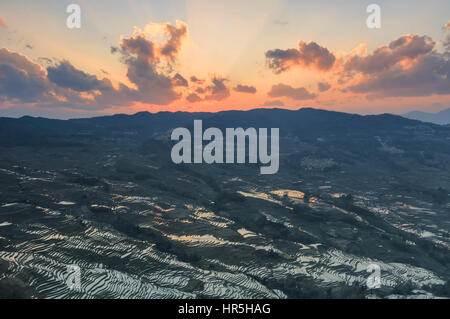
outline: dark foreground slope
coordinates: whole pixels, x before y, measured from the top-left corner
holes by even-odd
[[[30,118],[0,120],[0,278],[8,278],[7,287],[15,283],[24,293],[40,298],[72,297],[107,298],[127,297],[132,298],[198,297],[239,298],[303,298],[448,296],[450,265],[450,214],[447,191],[450,187],[450,128],[410,120],[390,115],[362,116],[308,109],[298,111],[276,110],[255,110],[246,112],[137,114],[65,121]],[[170,159],[170,131],[176,127],[191,127],[194,119],[203,119],[205,127],[280,127],[280,172],[271,176],[259,176],[259,165],[174,165]],[[381,289],[366,289],[367,267],[371,264],[381,266]],[[78,265],[81,271],[81,289],[69,290],[66,284],[67,265]]]

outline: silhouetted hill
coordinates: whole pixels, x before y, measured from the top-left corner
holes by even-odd
[[[337,140],[344,141],[362,141],[370,137],[379,136],[385,138],[403,138],[407,141],[413,138],[426,138],[429,142],[433,140],[444,141],[450,136],[450,131],[449,127],[435,125],[388,114],[365,116],[307,108],[298,110],[272,109],[256,109],[248,111],[226,111],[215,113],[162,112],[154,114],[146,112],[142,112],[132,115],[126,115],[122,114],[84,119],[60,120],[54,120],[42,118],[24,117],[18,119],[0,118],[0,144],[5,145],[62,145],[83,139],[120,138],[132,138],[138,140],[145,140],[158,135],[165,135],[177,127],[192,127],[194,119],[202,119],[205,127],[216,127],[224,129],[230,127],[280,128],[280,137],[296,137],[308,140],[321,139],[331,141]]]
[[[223,128],[226,127],[276,127],[280,128],[280,136],[291,134],[305,137],[309,136],[320,137],[323,135],[342,135],[361,136],[388,133],[392,131],[402,131],[405,127],[416,126],[422,126],[438,130],[442,129],[434,125],[425,124],[403,118],[399,116],[388,114],[363,116],[352,114],[308,108],[304,108],[299,110],[294,111],[282,109],[257,109],[249,111],[230,111],[218,113],[211,117],[207,118],[204,125],[207,126]]]

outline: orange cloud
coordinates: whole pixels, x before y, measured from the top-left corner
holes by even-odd
[[[187,25],[183,22],[177,21],[175,26],[169,25],[171,24],[166,24],[165,27],[167,32],[170,36],[166,42],[162,46],[160,51],[162,55],[168,58],[172,61],[174,61],[178,55],[181,49],[183,41],[188,35]]]
[[[172,64],[177,60],[184,39],[188,37],[188,31],[187,26],[184,22],[177,21],[176,27],[168,23],[158,24],[149,24],[142,30],[136,27],[133,34],[127,38],[122,37],[120,43],[120,48],[112,47],[112,53],[120,52],[123,63],[127,66],[127,77],[138,89],[133,98],[138,101],[147,103],[160,105],[169,104],[181,98],[181,94],[175,90],[175,87],[187,87],[189,82],[179,73],[173,75],[172,71],[174,67]],[[154,39],[161,35],[169,38],[162,43],[158,43]]]
[[[255,94],[257,91],[255,87],[253,86],[238,84],[235,88],[234,86],[234,91],[238,92],[245,93]]]
[[[7,24],[6,23],[2,17],[0,17],[0,27],[2,27],[7,28]]]
[[[394,96],[425,96],[450,94],[450,64],[448,47],[446,52],[440,53],[434,50],[436,42],[426,36],[408,34],[390,42],[389,46],[382,46],[369,55],[365,56],[354,55],[345,63],[343,76],[350,74],[357,77],[356,81],[344,89],[351,92],[368,94],[368,98],[376,98]]]
[[[323,71],[328,71],[325,81],[317,83],[318,90],[323,93],[333,87],[348,95],[354,93],[373,98],[442,95],[450,94],[450,45],[444,44],[445,52],[441,53],[435,50],[436,42],[428,36],[421,36],[414,34],[406,34],[392,41],[387,45],[382,46],[367,54],[365,46],[361,45],[347,55],[343,54],[336,56],[327,49],[320,46],[313,42],[307,43],[300,41],[299,49],[278,50],[278,49],[266,52],[269,67],[274,70],[276,74],[286,71],[295,66]],[[273,85],[269,93],[270,97],[287,97],[297,100],[316,98],[316,94],[308,92],[305,88],[296,88],[283,84]]]
[[[187,101],[193,103],[199,102],[202,101],[202,98],[198,95],[194,93],[190,93],[192,94],[189,94],[186,98]]]
[[[285,50],[279,49],[271,50],[267,51],[265,55],[268,62],[268,66],[277,74],[281,73],[290,69],[293,67],[297,66],[305,68],[314,69],[320,71],[329,71],[333,66],[336,60],[335,55],[326,48],[319,45],[315,42],[309,42],[299,41],[298,45],[298,49],[293,48]]]
[[[209,100],[220,101],[225,99],[229,97],[230,95],[230,91],[228,87],[227,87],[225,83],[227,79],[215,76],[212,80],[212,85],[208,86],[205,90],[210,93],[206,96],[205,95],[205,100]]]
[[[325,82],[319,82],[318,85],[318,89],[320,92],[324,92],[330,89],[331,87],[331,85],[329,83]]]
[[[443,27],[443,29],[450,30],[450,19]]]
[[[204,85],[204,80],[191,76],[192,89],[188,80],[176,71],[176,64],[184,39],[188,37],[187,25],[182,22],[177,22],[176,27],[169,24],[151,24],[146,26],[144,30],[136,28],[131,36],[120,38],[119,46],[110,48],[113,54],[119,54],[121,62],[127,67],[127,77],[135,87],[129,87],[121,83],[115,88],[108,78],[100,79],[73,66],[70,61],[64,60],[59,62],[47,60],[48,65],[46,69],[22,55],[5,49],[0,49],[0,99],[10,104],[23,103],[41,107],[63,107],[69,109],[75,109],[98,110],[112,108],[116,109],[125,105],[131,108],[135,105],[169,105],[176,100],[180,100],[184,93],[189,95],[185,98],[192,103],[206,101],[220,101],[230,97],[230,88],[225,84],[228,80],[219,76],[214,76],[209,85]],[[240,86],[241,89],[248,90],[252,87]],[[162,39],[158,42],[158,37]]]
[[[380,72],[388,69],[401,62],[413,60],[420,56],[426,55],[432,51],[436,43],[430,38],[426,36],[421,36],[409,34],[401,37],[393,41],[387,46],[383,46],[377,49],[371,54],[367,56],[354,55],[345,63],[344,68],[347,71],[355,71],[367,74]]]

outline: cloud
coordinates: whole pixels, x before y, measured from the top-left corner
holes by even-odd
[[[188,33],[186,24],[178,21],[175,27],[169,24],[149,24],[143,30],[136,28],[130,37],[121,37],[119,45],[111,47],[111,53],[118,54],[122,63],[126,66],[128,80],[135,85],[131,87],[121,83],[114,86],[108,78],[99,78],[80,69],[67,60],[55,61],[45,58],[39,58],[40,63],[47,66],[45,69],[25,56],[5,49],[0,49],[0,101],[12,104],[22,103],[44,108],[56,108],[97,110],[133,104],[139,102],[146,104],[161,105],[167,105],[182,97],[182,92],[177,91],[188,88],[189,82],[180,74],[175,71],[177,59],[182,48],[182,44]],[[205,88],[205,93],[210,94],[205,98],[216,100],[225,99],[229,94],[229,90],[224,83],[225,79],[219,78],[214,78],[211,85]],[[163,39],[159,43],[154,39]],[[192,95],[188,100],[194,100]]]
[[[200,79],[195,76],[193,76],[190,78],[191,82],[196,83],[200,83],[200,84],[204,83],[204,80]]]
[[[448,51],[450,51],[450,34],[448,34],[446,38],[446,40],[444,40],[443,44],[444,48]]]
[[[288,85],[283,84],[279,83],[281,84],[273,85],[271,89],[268,93],[268,97],[269,96],[273,98],[282,97],[288,97],[295,100],[305,100],[312,99],[316,98],[317,95],[309,92],[304,88],[303,87],[299,88],[294,88]]]
[[[371,54],[367,56],[353,56],[344,65],[345,72],[354,73],[357,80],[344,89],[351,92],[367,94],[368,98],[378,98],[394,96],[424,96],[450,94],[450,55],[449,48],[443,53],[434,50],[436,43],[430,37],[407,34],[393,41],[387,46],[383,46],[377,49]]]
[[[188,82],[183,76],[178,73],[172,78],[172,82],[174,86],[184,87],[188,87]]]
[[[2,27],[7,28],[7,24],[6,23],[2,17],[0,17],[0,27]]]
[[[131,104],[137,101],[143,101],[142,91],[132,89],[119,82],[118,89],[114,88],[110,80],[106,78],[100,80],[94,75],[89,74],[76,68],[69,61],[65,60],[54,66],[47,67],[47,78],[55,87],[55,95],[63,98],[64,106],[70,108],[78,109],[95,110],[104,109],[125,104]],[[44,104],[43,107],[48,107],[53,106]]]
[[[230,92],[229,88],[224,84],[227,80],[227,79],[219,77],[214,77],[212,80],[212,85],[208,86],[206,90],[209,94],[205,96],[205,100],[211,100],[220,101],[225,99],[229,97],[230,96]]]
[[[443,29],[450,30],[450,19],[444,26],[443,24]]]
[[[175,91],[175,87],[182,86],[187,86],[187,81],[178,73],[173,76],[170,73],[181,49],[182,43],[188,33],[186,24],[182,22],[178,21],[175,27],[168,23],[158,24],[149,24],[142,30],[136,28],[134,32],[130,37],[121,39],[120,44],[120,48],[114,47],[110,48],[112,53],[120,52],[123,62],[127,67],[127,78],[138,87],[135,97],[138,101],[153,104],[162,105],[169,104],[181,97],[181,94]],[[164,43],[159,44],[149,39],[148,35],[153,36],[160,34],[169,38]]]
[[[366,93],[373,97],[398,96],[427,96],[435,94],[450,94],[450,62],[447,55],[436,53],[431,53],[421,58],[409,68],[404,68],[399,65],[395,66],[371,76],[366,77],[356,84],[347,87],[351,92],[360,93]]]
[[[53,60],[45,57],[40,57],[36,59],[38,60],[37,61],[41,64],[47,65],[51,65],[53,64]]]
[[[128,68],[127,75],[128,79],[137,86],[138,90],[137,91],[136,100],[151,104],[163,105],[168,104],[180,98],[181,95],[175,91],[170,77],[163,73],[158,72],[155,65],[150,63],[146,60],[139,58],[131,57],[126,60],[126,64]]]
[[[446,38],[443,42],[443,44],[444,48],[448,51],[450,51],[450,20],[443,26],[443,30],[446,30],[447,32]]]
[[[331,85],[329,83],[325,82],[319,82],[318,85],[318,89],[320,92],[324,92],[330,89],[331,87]]]
[[[109,91],[113,91],[111,84],[107,81],[99,81],[94,77],[75,69],[69,62],[65,61],[55,67],[54,82],[49,79],[45,69],[25,56],[8,50],[4,48],[0,50],[0,99],[11,104],[32,104],[38,107],[46,107],[51,108],[56,107],[78,109],[90,109],[90,110],[107,108],[98,101],[99,97],[105,102],[110,94]],[[85,94],[89,88],[86,85],[91,85],[93,89],[101,89],[105,91],[99,95],[93,93]],[[63,81],[59,81],[61,75],[57,71],[62,71],[68,78]],[[80,77],[87,81],[85,86],[80,86]],[[109,101],[119,100],[117,95],[115,99]]]
[[[282,106],[286,105],[280,100],[270,100],[272,101],[267,101],[263,104],[260,106]]]
[[[276,74],[284,72],[296,66],[308,69],[314,69],[320,71],[329,71],[333,66],[336,60],[336,56],[326,48],[319,45],[314,41],[309,42],[299,41],[298,45],[298,49],[292,48],[284,50],[280,49],[269,50],[265,53],[268,65]]]
[[[381,72],[390,68],[402,61],[408,60],[412,60],[429,53],[433,50],[435,43],[432,39],[426,36],[419,37],[418,35],[407,34],[393,41],[387,46],[383,46],[377,49],[371,54],[367,56],[354,55],[347,60],[344,66],[345,71],[354,71],[369,74]]]
[[[244,93],[248,93],[255,94],[257,91],[255,87],[251,86],[244,85],[238,84],[234,89],[234,91]]]
[[[11,104],[30,104],[42,108],[59,108],[93,110],[99,110],[136,100],[138,96],[137,92],[120,83],[119,89],[114,89],[110,81],[106,79],[100,80],[95,77],[77,69],[69,61],[63,61],[54,66],[49,66],[47,70],[25,56],[2,48],[0,52],[0,99]]]
[[[1,48],[0,51],[0,97],[11,101],[12,102],[24,102],[26,103],[40,101],[48,101],[53,100],[52,95],[52,88],[46,76],[45,70],[25,56],[14,52],[12,52],[5,48]]]
[[[218,76],[212,76],[210,85],[203,86],[199,86],[195,87],[195,93],[190,93],[186,98],[189,102],[210,101],[219,101],[224,100],[230,96],[230,88],[226,84],[228,79]],[[203,84],[205,80],[201,80],[192,75],[191,81],[197,85]],[[251,92],[251,87],[247,86],[238,86],[239,88],[245,90],[250,90]]]
[[[173,61],[176,59],[181,48],[183,40],[188,36],[188,29],[186,24],[180,21],[176,21],[176,27],[169,24],[165,24],[166,32],[170,35],[168,39],[161,48],[161,54],[166,57]]]
[[[202,101],[202,98],[196,94],[194,93],[190,93],[192,94],[189,94],[186,98],[187,101],[193,103],[197,102]]]
[[[145,59],[150,63],[160,62],[161,58],[171,62],[175,62],[182,47],[182,43],[188,37],[188,30],[187,25],[183,22],[177,21],[175,27],[169,23],[152,23],[145,26],[144,30],[135,27],[134,33],[128,38],[121,38],[120,47],[123,53],[133,54],[141,59]],[[149,38],[156,37],[161,34],[168,39],[163,43],[159,44],[149,39]],[[111,52],[115,53],[120,49],[116,47],[111,47]]]
[[[120,52],[120,48],[115,46],[111,46],[110,49],[111,54],[115,54],[119,52]]]
[[[64,60],[56,66],[52,66],[47,68],[48,78],[50,81],[63,88],[68,88],[78,92],[85,92],[95,90],[105,90],[112,89],[111,83],[107,81],[102,81],[98,80],[96,76],[88,74],[75,68],[71,63],[66,60]]]
[[[306,43],[300,40],[299,49],[275,50],[266,52],[269,67],[273,69],[275,73],[280,73],[297,66],[324,71],[332,71],[328,80],[332,80],[341,91],[364,94],[370,98],[379,98],[393,96],[427,96],[435,94],[450,94],[449,60],[450,56],[450,34],[444,45],[445,52],[440,52],[435,49],[437,42],[425,35],[407,34],[395,39],[386,45],[377,48],[367,55],[365,45],[359,46],[346,55],[339,55],[339,59],[327,49],[313,42]],[[289,96],[293,98],[314,98],[315,94],[302,90],[278,84],[269,93],[272,97],[281,96]],[[324,92],[332,88],[328,81],[318,83],[318,92]]]
[[[123,54],[130,55],[136,55],[140,59],[145,60],[149,63],[154,63],[158,59],[156,50],[155,45],[152,41],[148,40],[146,35],[143,33],[135,33],[128,38],[122,38],[120,45]],[[115,53],[118,49],[113,47],[111,52]]]

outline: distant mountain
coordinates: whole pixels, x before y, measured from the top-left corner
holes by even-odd
[[[290,135],[319,137],[329,135],[341,135],[356,136],[377,135],[395,131],[402,131],[404,127],[423,126],[424,124],[391,114],[371,115],[366,116],[308,108],[304,108],[297,110],[275,109],[255,109],[247,111],[225,111],[214,113],[201,112],[197,113],[179,112],[162,112],[156,113],[142,112],[131,115],[122,114],[82,119],[58,120],[26,116],[18,119],[12,118],[0,118],[0,136],[12,138],[63,137],[71,137],[90,136],[95,138],[108,137],[119,137],[135,135],[139,138],[147,139],[178,127],[193,127],[193,120],[203,120],[205,127],[232,128],[236,127],[275,128],[280,128],[280,135]],[[444,128],[430,124],[424,126],[439,130]]]
[[[450,124],[450,108],[447,109],[436,113],[430,113],[418,111],[415,111],[404,114],[402,116],[409,119],[419,120],[419,121],[432,123],[442,125],[446,125]]]
[[[72,147],[71,146],[89,145],[97,141],[118,141],[127,140],[140,143],[159,137],[167,138],[173,129],[179,127],[193,128],[194,120],[203,120],[203,128],[216,127],[223,131],[227,128],[280,128],[281,148],[288,150],[297,150],[291,144],[300,141],[314,145],[324,152],[332,153],[335,157],[358,153],[360,158],[365,160],[379,153],[380,148],[394,152],[405,152],[413,157],[421,157],[420,152],[450,154],[450,126],[437,125],[409,119],[391,114],[371,115],[366,116],[307,108],[297,110],[275,109],[256,109],[248,111],[226,111],[215,113],[160,112],[155,114],[143,112],[132,115],[122,114],[85,119],[53,120],[43,118],[23,117],[19,119],[0,118],[0,146]]]

